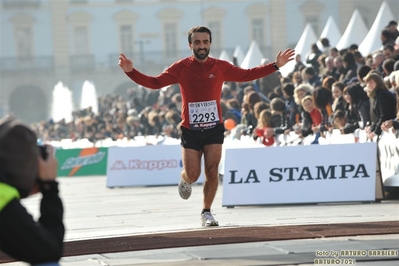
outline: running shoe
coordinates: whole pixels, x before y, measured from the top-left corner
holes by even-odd
[[[201,216],[202,226],[208,227],[211,226],[219,226],[219,225],[218,221],[216,221],[211,213],[212,212],[204,212]]]
[[[186,200],[191,196],[192,188],[191,184],[186,182],[182,180],[181,179],[178,185],[178,190],[181,198]]]

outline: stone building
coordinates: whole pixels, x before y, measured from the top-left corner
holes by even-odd
[[[54,87],[60,80],[72,91],[75,108],[79,108],[80,97],[83,83],[87,80],[94,82],[98,95],[116,93],[124,95],[127,89],[136,86],[120,70],[118,64],[118,54],[123,52],[133,59],[135,67],[148,74],[155,75],[176,60],[191,54],[187,44],[187,32],[190,27],[197,25],[205,25],[213,31],[213,40],[211,53],[215,58],[224,50],[231,55],[236,47],[240,46],[245,53],[252,40],[256,40],[265,57],[273,59],[279,50],[295,46],[306,24],[311,23],[316,34],[320,34],[328,18],[332,15],[343,33],[355,9],[359,10],[367,24],[370,28],[383,0],[181,0],[0,0],[0,117],[10,113],[28,122],[51,118],[50,112]],[[399,14],[399,7],[396,0],[386,0],[395,15]]]

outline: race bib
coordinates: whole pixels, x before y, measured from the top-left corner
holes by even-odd
[[[215,127],[219,122],[219,117],[217,105],[216,100],[211,101],[197,102],[191,102],[188,104],[189,114],[189,119],[190,129],[195,130],[200,130],[209,129]]]

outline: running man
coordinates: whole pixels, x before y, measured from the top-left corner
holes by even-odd
[[[191,184],[197,181],[201,172],[201,157],[204,156],[205,180],[203,188],[203,209],[201,213],[202,226],[219,226],[211,213],[211,208],[218,186],[218,168],[221,157],[224,138],[224,128],[220,103],[222,86],[225,81],[240,82],[246,82],[258,79],[276,71],[294,58],[295,52],[291,48],[277,54],[275,62],[250,69],[242,69],[233,65],[226,61],[208,57],[212,40],[211,32],[207,27],[199,26],[188,30],[188,44],[194,55],[177,61],[158,76],[148,76],[133,68],[133,62],[122,53],[119,57],[119,65],[129,78],[138,84],[151,89],[159,89],[169,85],[179,83],[182,99],[182,109],[181,114],[182,118],[181,129],[182,133],[181,138],[183,169],[181,173],[181,179],[178,185],[178,190],[181,198],[187,200],[191,195]]]

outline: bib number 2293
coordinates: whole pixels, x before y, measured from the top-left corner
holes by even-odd
[[[198,102],[191,102],[188,104],[189,110],[189,118],[190,128],[194,130],[200,130],[213,128],[217,125],[219,121],[219,117],[217,105],[215,100],[210,101]]]

